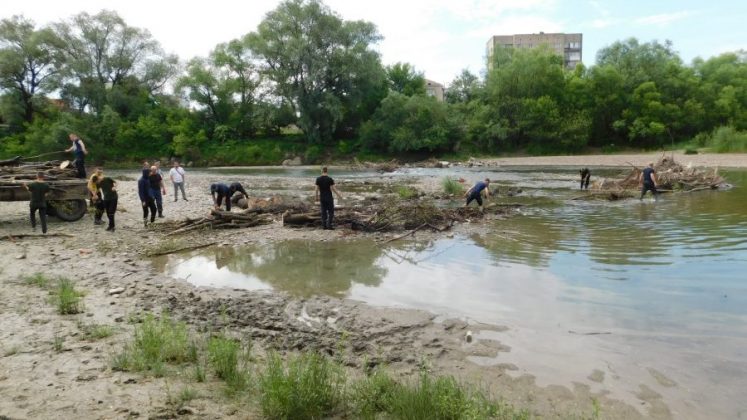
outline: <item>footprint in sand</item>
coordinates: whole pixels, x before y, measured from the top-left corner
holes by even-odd
[[[604,381],[605,377],[605,372],[602,371],[598,369],[595,369],[587,378],[592,381],[594,382],[601,383]]]
[[[646,368],[650,374],[660,385],[668,388],[671,387],[677,386],[677,383],[655,369],[651,368]]]

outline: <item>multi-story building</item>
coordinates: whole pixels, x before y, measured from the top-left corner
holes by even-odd
[[[441,84],[432,80],[426,79],[426,94],[429,96],[435,97],[438,101],[443,102],[444,98],[445,87]]]
[[[493,53],[496,48],[534,48],[544,44],[559,55],[563,57],[566,68],[571,69],[575,68],[582,60],[582,45],[583,35],[579,33],[565,34],[567,33],[547,33],[541,32],[538,34],[529,34],[499,35],[491,37],[487,44],[487,49],[488,69],[492,69],[492,61]]]

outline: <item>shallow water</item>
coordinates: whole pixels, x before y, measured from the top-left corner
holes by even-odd
[[[564,205],[534,205],[523,208],[521,215],[497,223],[488,235],[446,238],[427,243],[397,243],[384,247],[367,240],[343,243],[291,241],[276,244],[238,248],[215,248],[156,261],[164,271],[200,286],[282,290],[300,296],[324,294],[355,299],[377,305],[426,309],[444,317],[453,316],[512,327],[510,334],[477,336],[506,342],[515,349],[494,359],[474,359],[475,363],[516,363],[544,384],[583,380],[594,368],[609,372],[606,386],[636,388],[642,384],[656,389],[671,406],[675,417],[697,417],[706,412],[725,418],[735,418],[747,409],[739,390],[747,389],[747,195],[747,171],[729,171],[726,178],[738,187],[726,192],[704,192],[662,196],[660,200],[604,202],[568,201],[577,194],[575,172],[554,168],[537,169],[505,168],[497,171],[460,169],[451,172],[475,178],[489,176],[503,186],[522,186],[526,194],[511,201],[532,201],[545,196]],[[430,176],[438,170],[407,170],[392,176]],[[663,386],[650,369],[661,372],[678,386]]]

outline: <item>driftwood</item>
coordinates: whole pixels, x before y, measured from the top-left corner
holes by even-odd
[[[37,239],[41,238],[58,237],[71,238],[75,237],[72,235],[61,233],[50,233],[48,234],[26,234],[8,235],[0,236],[0,240],[7,240],[12,242],[18,239]]]
[[[238,229],[252,227],[260,225],[272,223],[272,217],[268,215],[262,215],[253,213],[241,212],[231,212],[213,209],[210,213],[210,216],[198,219],[186,219],[172,226],[173,230],[167,233],[166,236],[173,236],[203,229]]]
[[[151,257],[167,255],[180,252],[188,251],[205,248],[217,244],[217,242],[211,242],[209,243],[203,244],[183,247],[175,249],[155,252],[149,253],[146,254]]]
[[[413,235],[418,231],[427,228],[429,228],[436,232],[442,232],[451,228],[453,223],[441,228],[432,225],[428,223],[425,223],[411,230],[404,234],[390,239],[384,242],[384,244],[390,243],[406,237]]]

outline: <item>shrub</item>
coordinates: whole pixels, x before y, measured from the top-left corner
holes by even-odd
[[[747,132],[741,131],[737,131],[734,127],[728,126],[723,126],[716,129],[713,133],[711,140],[711,145],[714,151],[719,153],[738,152],[747,152]]]
[[[209,359],[217,377],[225,381],[227,384],[231,393],[245,389],[248,384],[247,372],[241,369],[240,361],[242,353],[242,349],[241,345],[238,341],[221,336],[211,338],[208,344],[208,351]]]
[[[454,195],[458,195],[463,194],[464,188],[462,184],[455,180],[445,176],[442,180],[442,185],[443,189],[446,194]]]

